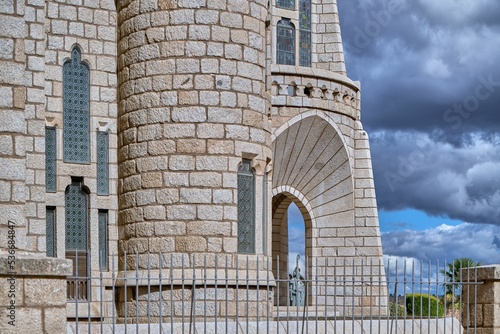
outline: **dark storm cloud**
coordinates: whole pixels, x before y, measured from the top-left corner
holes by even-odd
[[[470,131],[479,128],[483,131],[495,131],[491,124],[500,122],[500,113],[496,112],[500,103],[500,66],[497,66],[500,53],[500,6],[496,0],[463,1],[459,0],[348,0],[338,0],[348,72],[351,78],[362,80],[363,106],[362,115],[366,128],[370,131],[381,129],[409,129],[428,131],[437,126],[456,133]],[[462,104],[470,102],[470,115],[457,127],[457,121],[451,119],[459,113],[444,114],[456,104]],[[494,84],[487,97],[480,99],[477,106],[466,98],[470,96],[475,97],[477,88],[489,78]],[[484,97],[488,93],[483,88]]]
[[[437,141],[428,134],[424,133],[394,132],[375,132],[371,137],[373,165],[379,209],[396,210],[407,208],[413,208],[424,211],[431,215],[444,216],[469,222],[500,224],[500,139],[488,137],[489,141],[478,135],[471,135],[469,143],[456,147],[447,142]]]
[[[470,222],[500,224],[500,168],[499,130],[500,120],[500,3],[496,0],[338,0],[348,76],[362,83],[362,122],[371,136],[372,157],[379,208],[389,210],[416,208],[432,215],[445,216]]]

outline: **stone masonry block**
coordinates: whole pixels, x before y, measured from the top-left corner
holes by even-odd
[[[222,206],[210,205],[198,205],[198,209],[197,207],[198,212],[197,217],[198,215],[198,219],[205,220],[222,220],[223,218],[223,208]]]
[[[176,240],[176,251],[179,252],[203,252],[207,250],[207,241],[205,238],[201,237],[194,236],[190,236],[188,237],[177,237]]]
[[[206,222],[200,221],[202,222],[193,222],[187,223],[187,232],[189,235],[208,236],[231,236],[231,224],[224,222]]]
[[[224,171],[228,169],[228,161],[226,157],[208,156],[200,156],[196,157],[196,169],[199,170]]]
[[[206,112],[205,108],[201,107],[187,107],[185,108],[174,108],[172,112],[172,120],[175,122],[186,122],[190,123],[195,122],[202,122],[206,121],[207,117],[206,116]]]
[[[56,279],[28,278],[30,279],[25,279],[24,286],[25,299],[24,300],[26,306],[59,306],[63,307],[66,303],[66,283],[64,280]]]
[[[169,205],[167,211],[167,219],[172,220],[191,220],[195,219],[196,215],[196,210],[195,206],[189,205]]]
[[[44,333],[43,327],[42,310],[39,308],[28,308],[25,307],[16,309],[15,333],[23,334],[38,333]],[[0,322],[0,333],[12,333],[13,326],[9,325],[7,321],[8,310],[2,307],[0,310],[0,317],[4,320]],[[60,321],[64,322],[65,318]],[[22,321],[19,319],[23,319]]]
[[[212,199],[212,190],[210,189],[185,188],[184,188],[180,190],[180,202],[185,203],[211,203]]]

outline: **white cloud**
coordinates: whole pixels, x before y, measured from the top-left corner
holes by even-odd
[[[500,263],[500,251],[498,239],[500,235],[500,226],[485,224],[476,224],[464,223],[457,226],[442,225],[435,228],[421,231],[410,230],[398,231],[393,231],[382,233],[382,240],[383,252],[388,259],[400,258],[400,264],[403,258],[408,264],[408,258],[413,262],[417,259],[421,261],[435,263],[437,260],[445,268],[445,260],[449,263],[455,259],[465,257],[471,258],[475,261],[484,264],[495,264]]]
[[[448,66],[442,61],[444,60],[434,58],[430,58],[425,62],[424,67],[424,71],[431,76],[438,79],[445,79],[450,77],[451,73]]]

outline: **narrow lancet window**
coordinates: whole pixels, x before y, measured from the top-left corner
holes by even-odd
[[[295,29],[293,25],[290,21],[290,19],[283,18],[278,22],[277,27],[277,64],[290,65],[295,65]]]
[[[108,152],[108,133],[100,131],[97,134],[97,195],[109,195],[109,175]]]
[[[108,212],[105,210],[99,210],[98,214],[99,234],[99,262],[101,270],[108,270]]]
[[[49,257],[57,257],[56,244],[56,207],[47,207],[46,210],[46,255]]]
[[[74,47],[71,53],[71,60],[66,61],[63,66],[63,140],[64,162],[90,163],[90,127],[89,104],[90,89],[89,80],[89,69],[87,65],[81,61],[81,53],[78,47]]]
[[[52,127],[46,127],[45,130],[45,174],[46,188],[46,192],[56,192],[56,188],[57,184],[56,181],[57,177],[56,168],[56,154],[57,150],[56,141],[56,129]]]
[[[311,0],[300,0],[299,7],[299,65],[309,67],[311,66],[311,44],[312,40],[311,27]]]
[[[255,176],[251,165],[251,161],[244,159],[239,167],[237,180],[238,186],[238,253],[251,254],[255,253]]]

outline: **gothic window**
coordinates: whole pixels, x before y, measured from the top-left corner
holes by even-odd
[[[311,66],[311,21],[311,0],[300,0],[299,7],[299,65],[309,67]]]
[[[66,251],[69,252],[77,250],[80,251],[87,251],[88,245],[88,195],[82,188],[81,181],[74,179],[71,184],[67,187],[65,195],[66,234],[65,240],[66,242]]]
[[[243,159],[242,163],[238,170],[237,182],[238,186],[238,253],[252,254],[255,253],[255,177],[250,160]]]
[[[49,257],[57,257],[56,246],[56,207],[47,207],[46,210],[46,255]]]
[[[99,246],[99,262],[101,270],[108,270],[108,212],[105,210],[99,210],[98,214]]]
[[[90,163],[90,128],[89,105],[90,88],[89,81],[89,69],[87,65],[81,61],[81,53],[78,47],[74,47],[71,53],[71,59],[65,62],[63,66],[63,140],[64,162],[85,163]]]
[[[295,65],[295,28],[289,19],[283,18],[278,22],[277,27],[277,64],[290,65]]]
[[[97,134],[97,195],[109,195],[109,176],[108,153],[108,133],[100,131]]]
[[[291,9],[291,10],[295,9],[295,0],[276,0],[276,6],[280,8]]]
[[[46,192],[56,192],[56,147],[56,129],[52,127],[46,127],[45,130],[45,172],[46,188]]]

